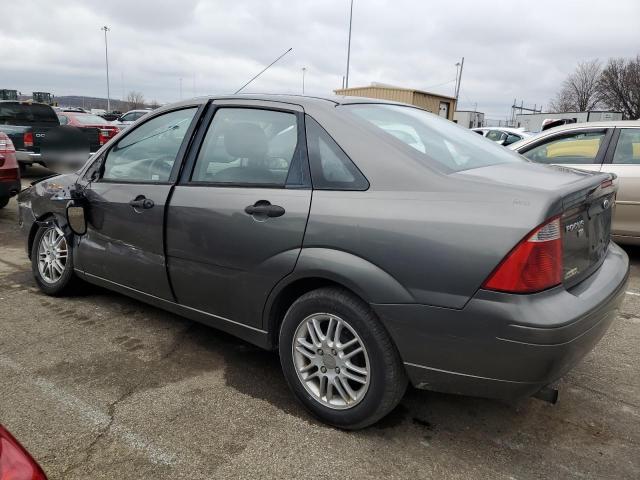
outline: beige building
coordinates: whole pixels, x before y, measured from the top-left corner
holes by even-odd
[[[374,83],[369,86],[361,87],[353,87],[345,89],[338,89],[334,91],[337,95],[342,95],[382,99],[406,103],[414,105],[453,121],[453,116],[456,109],[456,101],[454,97],[441,95],[419,90]]]

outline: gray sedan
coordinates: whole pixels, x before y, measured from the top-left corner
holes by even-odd
[[[628,257],[610,240],[611,208],[616,189],[612,174],[583,172],[529,163],[520,156],[446,120],[410,106],[365,99],[258,95],[200,98],[168,106],[149,113],[98,151],[79,172],[48,178],[23,191],[19,197],[20,221],[37,284],[47,295],[69,295],[81,280],[99,285],[231,333],[262,347],[278,351],[286,380],[301,403],[319,419],[342,428],[362,428],[382,418],[401,400],[408,381],[418,388],[512,400],[533,395],[553,401],[556,392],[548,387],[586,355],[606,332],[620,304],[628,275]]]

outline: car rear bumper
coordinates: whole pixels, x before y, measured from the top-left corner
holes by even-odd
[[[38,163],[43,163],[42,155],[39,153],[32,152],[20,150],[16,150],[16,160],[21,163],[29,164]]]
[[[629,264],[627,254],[615,244],[611,243],[602,266],[588,278],[573,288],[558,287],[533,295],[516,295],[481,290],[460,310],[418,305],[373,305],[398,347],[411,381],[416,387],[445,392],[511,400],[531,395],[560,378],[581,360],[603,336],[616,316],[624,294],[629,272]]]

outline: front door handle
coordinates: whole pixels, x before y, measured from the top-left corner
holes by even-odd
[[[245,212],[250,215],[254,216],[256,218],[279,217],[285,214],[285,209],[282,207],[277,205],[273,205],[269,202],[265,200],[259,200],[254,205],[250,205],[245,208]]]
[[[143,195],[138,195],[135,199],[130,201],[129,204],[132,207],[136,209],[149,209],[153,207],[154,207],[154,203],[152,199],[148,199]]]

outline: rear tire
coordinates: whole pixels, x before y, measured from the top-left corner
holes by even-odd
[[[397,406],[405,392],[407,384],[406,373],[398,352],[388,334],[367,303],[342,288],[327,287],[308,292],[295,301],[286,314],[281,325],[279,339],[279,353],[284,374],[288,385],[307,410],[323,422],[345,429],[360,429],[375,423]]]
[[[35,235],[31,252],[32,270],[36,282],[41,291],[50,296],[59,296],[71,294],[79,281],[75,276],[73,270],[73,251],[72,244],[55,222],[49,225],[40,226]]]
[[[0,209],[1,209],[7,206],[9,202],[10,199],[8,198],[0,198]]]
[[[22,162],[18,162],[19,168],[19,172],[21,177],[22,177],[26,174],[27,170],[27,166],[26,164]]]

